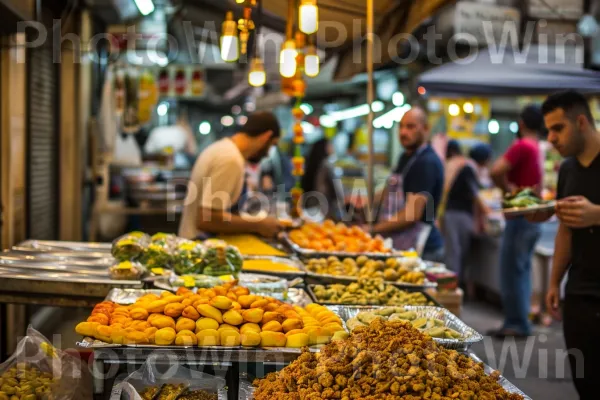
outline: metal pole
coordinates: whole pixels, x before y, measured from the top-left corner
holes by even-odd
[[[367,121],[368,143],[368,175],[367,179],[368,199],[368,215],[369,229],[372,233],[373,225],[373,218],[375,213],[374,206],[375,189],[374,186],[374,154],[373,131],[373,126],[374,114],[372,108],[374,92],[373,71],[373,46],[374,42],[373,38],[374,22],[374,0],[367,0],[367,72],[368,76],[367,93],[367,102],[369,105],[369,112]]]

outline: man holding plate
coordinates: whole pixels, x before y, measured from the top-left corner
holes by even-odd
[[[597,399],[597,378],[600,374],[600,343],[597,338],[600,327],[600,265],[599,261],[600,239],[600,133],[596,130],[593,116],[584,96],[574,90],[550,95],[542,106],[545,123],[549,132],[548,140],[565,159],[559,171],[556,211],[560,223],[555,241],[555,248],[550,285],[546,300],[548,309],[559,319],[560,285],[567,271],[569,275],[566,287],[563,311],[564,322],[563,327],[574,382],[581,399]],[[544,216],[533,216],[529,219],[542,220]]]

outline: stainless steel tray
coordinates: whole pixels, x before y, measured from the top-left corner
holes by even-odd
[[[33,271],[55,273],[62,273],[75,274],[83,276],[105,278],[109,278],[109,273],[107,267],[87,268],[73,266],[45,263],[38,263],[16,262],[7,264],[0,261],[0,269],[4,271],[10,271],[18,273],[29,271]]]
[[[0,291],[5,292],[11,292],[73,296],[96,297],[102,298],[106,296],[112,288],[116,287],[127,288],[141,288],[143,283],[139,281],[111,280],[108,275],[104,278],[87,275],[68,273],[38,271],[32,270],[15,270],[8,268],[0,267]]]
[[[328,283],[350,283],[358,281],[359,278],[354,276],[347,276],[324,274],[318,274],[313,272],[307,271],[306,274],[308,281],[315,282],[321,284]],[[386,281],[386,283],[397,287],[403,289],[423,290],[431,288],[437,288],[437,282],[431,282],[426,279],[424,284],[415,284],[403,282]]]
[[[526,400],[533,400],[513,384],[507,379],[504,376],[500,375],[498,381],[498,382],[507,392],[517,394],[522,396]],[[467,355],[475,361],[484,365],[484,372],[488,375],[492,375],[496,370],[487,365],[478,357],[473,352],[468,352]]]
[[[297,268],[298,272],[291,271],[287,272],[279,271],[257,270],[247,269],[242,268],[243,273],[255,273],[260,274],[273,275],[287,278],[291,278],[302,277],[306,276],[307,272],[305,265],[300,261],[294,258],[281,257],[275,256],[249,256],[243,256],[244,260],[264,260],[276,262],[289,265],[289,266]]]
[[[56,264],[81,267],[94,269],[107,268],[115,264],[115,260],[111,255],[104,258],[83,259],[71,256],[63,257],[56,257],[49,253],[26,254],[18,252],[8,251],[0,253],[0,265],[9,265],[22,262],[41,264]]]
[[[445,322],[445,326],[453,329],[461,334],[464,337],[460,339],[452,339],[432,338],[435,342],[447,348],[459,350],[466,350],[472,345],[483,340],[483,336],[446,309],[445,308],[429,306],[401,306],[408,311],[413,311],[417,313],[418,318],[434,318],[439,319]],[[327,306],[327,308],[333,311],[345,322],[351,318],[355,317],[361,312],[387,308],[388,307],[382,306]]]
[[[110,253],[111,249],[111,243],[89,242],[59,241],[35,240],[27,240],[20,243],[15,247],[54,252],[57,251],[90,252],[101,252]]]
[[[330,251],[331,252],[323,251],[318,251],[310,249],[306,249],[299,246],[290,239],[287,233],[280,234],[280,238],[283,242],[287,246],[304,258],[325,257],[333,256],[346,258],[344,257],[356,258],[360,256],[366,256],[373,259],[383,259],[393,257],[399,257],[403,255],[397,251],[393,251],[389,253],[352,252]]]
[[[31,247],[14,246],[11,250],[12,253],[16,253],[35,256],[43,254],[56,259],[68,259],[87,260],[104,259],[110,256],[110,252],[102,251],[96,251],[86,252],[63,250],[45,250],[30,248]]]
[[[317,297],[314,293],[313,289],[315,285],[313,284],[306,285],[306,289],[310,297],[314,303],[325,305],[339,305],[354,306],[358,306],[353,304],[343,304],[339,303],[320,300]],[[439,302],[428,293],[424,291],[418,290],[412,290],[409,288],[404,288],[400,290],[404,290],[410,292],[418,292],[422,293],[425,297],[431,304],[431,305],[444,308]],[[369,305],[363,305],[368,306],[374,307],[373,306],[385,307],[385,305],[375,304],[371,304]],[[399,304],[393,306],[404,306]]]

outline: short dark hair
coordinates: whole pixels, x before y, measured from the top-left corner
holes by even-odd
[[[251,137],[256,137],[268,131],[272,131],[273,133],[272,138],[280,137],[280,125],[275,115],[269,111],[259,111],[249,115],[245,124],[241,129],[241,131]]]
[[[573,90],[566,90],[568,91],[563,91],[552,94],[545,100],[542,106],[542,113],[545,115],[558,109],[563,109],[565,113],[569,118],[573,119],[578,115],[583,114],[593,126],[594,122],[594,119],[587,100],[581,93]]]
[[[540,133],[545,133],[545,126],[543,116],[543,114],[539,105],[530,104],[524,107],[519,116],[520,120],[526,128],[532,131]]]
[[[487,163],[492,157],[492,150],[490,145],[482,143],[479,143],[472,148],[469,153],[470,158],[478,164],[483,165]]]
[[[451,139],[453,140],[448,141],[447,145],[446,154],[446,159],[448,159],[457,155],[463,155],[462,150],[460,146],[460,144],[457,140]]]

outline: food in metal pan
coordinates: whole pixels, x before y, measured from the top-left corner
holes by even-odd
[[[327,303],[353,305],[387,305],[391,306],[402,305],[433,305],[422,292],[408,292],[400,289],[392,285],[386,284],[384,280],[379,278],[373,279],[360,279],[356,282],[348,285],[341,284],[321,285],[317,285],[312,289],[318,301],[322,301]]]
[[[191,390],[178,397],[177,400],[216,400],[218,399],[218,395],[201,390]]]
[[[202,272],[203,264],[203,260],[205,249],[200,242],[186,240],[182,240],[177,245],[173,257],[173,268],[178,275],[199,274]]]
[[[218,237],[228,244],[237,247],[242,255],[277,256],[285,256],[286,253],[270,245],[254,235],[223,235]]]
[[[160,391],[156,397],[156,400],[175,400],[186,391],[187,387],[185,384],[165,384],[161,387]]]
[[[326,252],[340,251],[353,253],[360,252],[383,253],[389,253],[391,250],[385,246],[383,238],[380,236],[373,237],[358,226],[349,227],[342,223],[335,224],[332,220],[327,220],[323,224],[311,223],[307,223],[300,228],[291,231],[289,235],[290,240],[302,248]]]
[[[181,287],[176,294],[164,291],[159,297],[155,294],[147,294],[141,297],[132,305],[124,306],[107,301],[97,304],[89,318],[75,327],[77,333],[108,343],[118,344],[202,346],[291,347],[297,348],[328,343],[335,338],[343,337],[345,333],[341,319],[331,310],[316,304],[311,304],[304,308],[287,304],[270,297],[254,295],[245,287],[235,286],[235,281],[209,289],[199,289],[197,293]]]
[[[443,320],[435,318],[419,318],[416,311],[406,310],[402,307],[389,307],[377,310],[360,312],[353,318],[345,322],[349,329],[353,330],[361,326],[367,326],[377,318],[390,321],[406,321],[411,323],[413,327],[435,338],[456,339],[464,339],[463,335],[454,329],[447,327]]]
[[[320,349],[319,355],[306,351],[292,363],[280,371],[255,381],[254,400],[293,399],[428,399],[433,400],[466,399],[523,400],[521,395],[508,393],[498,382],[499,374],[486,375],[482,364],[454,350],[448,350],[437,344],[428,336],[414,328],[410,323],[401,321],[387,321],[377,318],[370,325],[356,328],[347,339],[334,341]]]
[[[345,258],[341,260],[333,255],[327,258],[312,259],[308,260],[306,265],[308,270],[314,273],[338,276],[369,278],[382,278],[388,281],[421,285],[425,284],[425,272],[414,270],[420,267],[422,262],[420,258],[416,257],[390,258],[386,260],[374,260],[364,256],[360,256],[355,260],[351,258]]]
[[[239,251],[236,247],[229,245],[225,242],[220,240],[208,240],[203,243],[206,248],[202,270],[202,274],[211,276],[236,275],[241,271],[243,263],[243,258]]]
[[[140,397],[144,400],[152,400],[160,390],[160,387],[154,386],[150,387],[147,387],[143,389],[143,390],[139,392]]]
[[[247,259],[243,261],[243,270],[250,271],[275,272],[286,272],[291,273],[300,271],[298,268],[286,263],[274,260],[266,259]]]
[[[111,279],[118,280],[139,280],[146,271],[146,269],[138,262],[127,261],[123,261],[119,263],[110,267],[109,270],[109,275]]]
[[[148,236],[141,232],[134,231],[120,237],[114,241],[111,250],[113,257],[119,261],[124,261],[137,260],[143,255],[144,251],[150,240]]]

